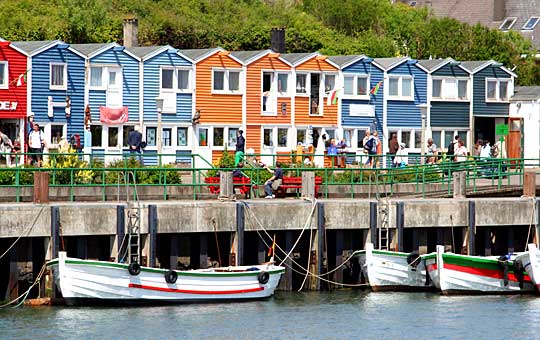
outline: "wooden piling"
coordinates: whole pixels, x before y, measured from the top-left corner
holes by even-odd
[[[470,255],[475,255],[475,243],[476,221],[476,214],[475,203],[474,199],[469,201],[468,210],[468,229],[467,236],[468,240],[467,249],[467,254]]]
[[[342,230],[336,230],[335,257],[335,266],[337,267],[341,265],[344,259],[343,257],[344,243],[344,231]],[[341,268],[334,272],[334,280],[336,283],[336,287],[339,287],[338,283],[343,283],[343,268]]]
[[[244,243],[245,223],[244,206],[241,202],[237,202],[236,205],[236,265],[244,265]]]
[[[149,240],[148,263],[151,268],[156,266],[157,242],[157,230],[158,226],[157,205],[148,205],[148,234]]]
[[[379,244],[378,243],[377,226],[378,203],[375,201],[371,201],[370,204],[370,227],[369,231],[370,235],[370,242],[375,246],[373,247],[378,248]]]
[[[491,233],[491,229],[489,228],[485,228],[484,231],[484,256],[491,256],[492,254],[492,248]]]
[[[127,240],[125,240],[125,205],[117,205],[116,208],[116,250],[117,254],[110,257],[115,257],[118,262],[121,261],[127,247]]]
[[[396,203],[396,223],[397,243],[397,251],[403,252],[404,250],[404,203],[405,202],[401,201]]]
[[[177,235],[171,235],[170,238],[170,245],[169,264],[169,268],[174,270],[179,268],[178,267],[179,249],[179,239]]]

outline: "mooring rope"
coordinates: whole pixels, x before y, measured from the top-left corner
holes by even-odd
[[[534,197],[532,198],[531,199],[532,205],[531,214],[530,223],[526,240],[525,247],[524,251],[527,251],[528,243],[529,245],[529,240],[531,233],[532,228],[536,210],[536,206]],[[539,236],[537,235],[536,235],[537,237]]]
[[[326,276],[338,270],[342,267],[345,266],[348,261],[362,251],[355,251],[340,264],[333,269],[325,273],[319,274],[314,273],[304,267],[292,258],[290,258],[291,262],[303,270],[303,272],[297,270],[291,265],[289,265],[283,261],[282,262],[284,266],[288,268],[292,271],[301,275],[305,275],[307,274],[320,280],[329,283],[342,286],[349,287],[360,287],[369,285],[365,283],[359,284],[347,284],[334,281],[325,278],[322,276]],[[255,214],[251,210],[249,205],[244,201],[240,201],[246,206],[248,211],[251,215],[258,225],[264,232],[269,239],[272,239],[271,235],[269,234]],[[263,236],[257,229],[256,231],[266,247],[270,247]],[[276,243],[276,247],[284,254],[288,253]],[[279,261],[281,258],[276,253],[276,257]]]
[[[0,308],[5,308],[18,301],[22,298],[23,299],[14,306],[12,306],[12,308],[16,308],[20,306],[24,303],[33,287],[40,282],[41,278],[45,271],[46,267],[46,263],[44,263],[40,271],[32,285],[31,285],[26,291],[16,298],[2,305],[0,305]]]
[[[40,210],[34,219],[32,223],[28,229],[23,231],[5,252],[1,255],[0,254],[0,259],[2,259],[15,245],[23,236],[28,236],[33,229],[38,219],[45,207],[46,206],[42,206]]]

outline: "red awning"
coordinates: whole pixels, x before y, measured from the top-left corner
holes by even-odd
[[[124,123],[128,121],[128,108],[127,106],[120,108],[110,108],[103,106],[99,106],[100,114],[100,122],[108,124],[120,124]]]

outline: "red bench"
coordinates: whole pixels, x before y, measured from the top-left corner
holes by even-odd
[[[284,176],[282,180],[282,184],[278,188],[275,193],[277,197],[285,197],[288,189],[302,189],[302,176],[294,176],[288,177]],[[319,192],[320,187],[322,184],[322,177],[316,175],[315,180],[315,197],[317,197]]]
[[[246,195],[246,197],[249,195],[252,184],[250,178],[246,177],[233,177],[233,187],[239,189],[239,193]],[[220,194],[220,187],[219,185],[220,181],[220,177],[205,177],[205,184],[215,184],[208,186],[210,193],[215,194]]]

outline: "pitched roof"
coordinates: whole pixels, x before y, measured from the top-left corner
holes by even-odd
[[[418,63],[419,64],[424,68],[430,72],[439,68],[450,60],[446,59],[434,59],[432,60],[419,60]]]
[[[461,66],[465,68],[467,70],[472,73],[473,72],[480,67],[488,64],[491,61],[462,61],[461,64]]]
[[[195,61],[207,54],[219,49],[221,48],[209,48],[207,49],[183,49],[179,51],[181,53],[192,60]]]
[[[366,56],[362,55],[338,55],[336,56],[329,56],[328,59],[332,62],[340,67],[340,68],[352,62],[356,59],[360,59]]]
[[[237,51],[231,52],[231,55],[244,63],[245,63],[251,59],[268,51],[269,50],[257,50],[255,51]]]
[[[293,65],[297,63],[299,61],[311,55],[313,55],[316,53],[289,53],[287,54],[281,54],[280,56],[285,60],[291,64]]]
[[[89,43],[87,44],[71,44],[70,47],[71,47],[87,57],[104,48],[115,43]]]
[[[137,57],[141,59],[143,59],[147,56],[151,54],[164,47],[165,46],[147,46],[143,47],[132,47],[125,49]]]
[[[400,64],[409,58],[405,57],[392,57],[390,58],[376,58],[375,57],[374,62],[383,68],[383,70],[388,70],[394,66]]]
[[[12,42],[11,45],[29,55],[31,55],[35,52],[46,46],[51,45],[57,42],[57,40],[49,40],[47,41],[20,41]]]
[[[512,101],[535,101],[539,99],[540,99],[540,86],[516,86],[514,89],[514,95],[509,99]]]

